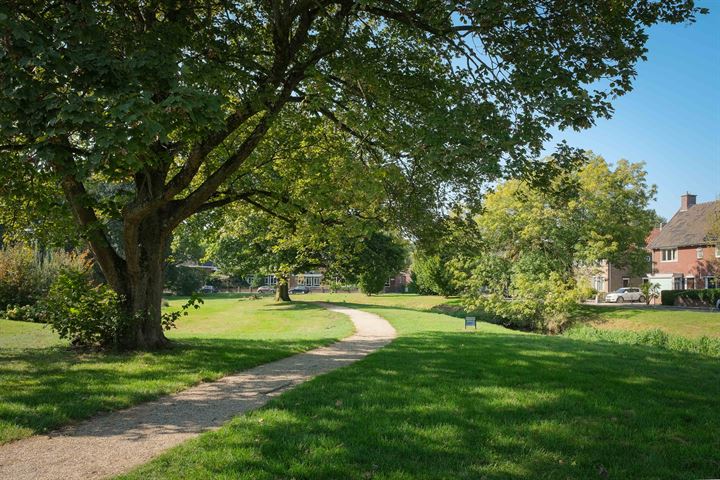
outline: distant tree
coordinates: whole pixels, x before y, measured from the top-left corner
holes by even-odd
[[[407,266],[408,256],[406,245],[397,238],[386,233],[378,232],[373,232],[359,245],[348,263],[340,267],[344,277],[357,285],[362,292],[368,295],[380,293],[389,279]]]
[[[535,160],[548,140],[550,128],[586,128],[612,113],[611,99],[630,90],[637,61],[645,57],[648,27],[656,23],[693,21],[699,10],[690,0],[550,1],[489,0],[474,2],[405,2],[373,1],[247,2],[205,0],[138,2],[7,0],[0,5],[0,75],[4,92],[0,97],[0,186],[11,193],[3,207],[18,210],[40,192],[37,216],[49,215],[58,205],[64,215],[71,211],[78,232],[87,240],[106,279],[124,303],[131,327],[120,335],[120,345],[129,348],[157,348],[167,343],[160,320],[164,259],[173,230],[193,215],[238,201],[269,212],[286,199],[276,190],[264,188],[273,171],[276,145],[295,151],[312,150],[304,135],[319,126],[343,132],[342,144],[364,154],[364,176],[382,178],[398,218],[411,225],[431,208],[443,208],[448,202],[474,199],[484,182],[520,174],[542,184],[555,170]],[[340,194],[353,193],[339,178],[325,183]],[[561,168],[573,158],[566,149],[562,149]],[[61,190],[63,202],[45,202]]]
[[[588,154],[586,164],[577,170],[557,179],[548,190],[534,189],[519,181],[508,181],[487,196],[483,213],[476,218],[482,241],[467,281],[471,288],[467,289],[466,300],[473,307],[481,306],[498,316],[520,325],[541,328],[560,328],[579,300],[589,294],[583,286],[586,282],[578,283],[575,275],[578,267],[606,260],[618,265],[638,269],[646,265],[645,239],[653,226],[656,214],[648,207],[655,194],[655,187],[647,184],[643,164],[620,161],[613,167],[596,155]],[[513,302],[504,301],[507,296],[513,297]]]
[[[449,254],[427,254],[417,250],[413,255],[412,268],[419,293],[424,294],[433,294],[447,296],[457,295],[458,290],[454,283],[453,272],[449,264],[451,258]]]

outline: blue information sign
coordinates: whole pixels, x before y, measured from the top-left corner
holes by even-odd
[[[476,329],[477,329],[476,322],[476,317],[465,317],[465,329],[469,328],[467,327],[472,327]]]

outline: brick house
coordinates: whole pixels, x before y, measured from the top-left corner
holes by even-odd
[[[633,275],[628,267],[620,267],[612,263],[605,260],[599,262],[591,268],[592,272],[590,277],[591,287],[599,293],[604,294],[616,291],[620,288],[625,287],[639,287],[645,280],[644,276],[651,272],[651,263],[648,258],[647,270],[641,276]],[[660,228],[654,228],[645,240],[646,247],[652,243],[660,232]],[[651,252],[648,247],[648,257]]]
[[[648,245],[652,252],[652,272],[644,280],[660,284],[662,290],[702,289],[718,287],[720,272],[720,248],[717,243],[719,239],[711,238],[710,230],[713,222],[720,211],[720,200],[697,204],[695,195],[687,193],[681,196],[681,206],[679,210]]]
[[[409,271],[404,271],[399,273],[395,276],[388,279],[383,290],[386,293],[403,293],[407,292],[408,285],[412,282],[411,275]]]

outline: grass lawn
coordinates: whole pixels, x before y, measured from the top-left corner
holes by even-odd
[[[598,328],[605,329],[639,331],[657,328],[669,333],[690,338],[699,338],[703,336],[714,338],[720,338],[720,314],[716,311],[692,311],[646,308],[595,306],[587,306],[588,318],[588,323]]]
[[[717,359],[650,348],[519,333],[481,322],[476,333],[463,331],[463,320],[436,312],[412,310],[412,297],[356,297],[357,307],[382,315],[398,329],[401,337],[382,350],[353,365],[315,379],[275,399],[264,408],[237,418],[221,429],[179,446],[130,474],[126,478],[312,479],[549,478],[708,478],[720,476],[720,363]],[[419,298],[420,310],[431,308],[432,300]]]
[[[168,333],[176,342],[174,349],[153,353],[107,354],[79,354],[68,350],[50,329],[37,324],[0,320],[0,444],[58,427],[71,421],[88,417],[98,412],[119,409],[169,393],[175,392],[202,381],[213,380],[229,373],[271,361],[330,342],[352,333],[352,323],[345,317],[311,304],[275,305],[271,299],[253,300],[239,300],[235,298],[208,299],[200,309],[179,320],[177,329]],[[183,300],[173,300],[171,307],[182,305]]]

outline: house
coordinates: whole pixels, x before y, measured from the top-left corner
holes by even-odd
[[[620,267],[604,260],[593,267],[591,279],[591,287],[599,293],[608,293],[616,291],[620,288],[625,287],[639,287],[646,279],[642,276],[633,275],[628,267]],[[645,239],[645,244],[648,251],[648,257],[647,270],[642,274],[644,275],[652,272],[650,255],[651,251],[647,246],[653,242],[661,230],[655,227]]]
[[[404,272],[399,273],[395,276],[388,279],[383,289],[384,293],[407,293],[407,287],[412,281],[410,272]]]
[[[605,260],[601,260],[593,269],[593,274],[591,278],[591,285],[593,289],[599,293],[608,293],[613,292],[623,287],[638,287],[643,280],[641,277],[632,275],[629,269],[619,267]]]
[[[306,286],[312,290],[320,289],[323,284],[324,275],[320,272],[313,271],[291,275],[288,282],[289,289],[298,286]],[[278,283],[278,279],[273,273],[265,276],[264,281],[264,285],[274,287],[276,287]],[[245,279],[248,284],[252,284],[254,276],[250,275],[245,278]]]
[[[720,273],[720,248],[717,238],[712,237],[711,228],[720,211],[720,200],[697,204],[695,195],[687,193],[681,196],[681,205],[679,210],[661,230],[648,246],[652,252],[652,271],[645,280],[654,283],[659,283],[662,290],[703,289],[718,287],[718,277]]]

